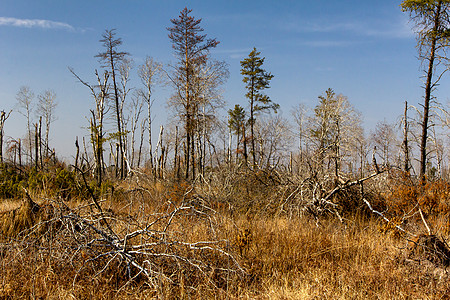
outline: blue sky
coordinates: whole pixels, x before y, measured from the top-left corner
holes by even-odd
[[[318,96],[330,87],[346,96],[356,109],[362,113],[367,132],[383,119],[394,122],[402,112],[403,103],[406,99],[412,104],[420,103],[423,95],[420,66],[417,56],[415,36],[408,21],[408,16],[400,11],[400,1],[320,0],[237,1],[233,0],[222,1],[136,0],[123,1],[113,0],[78,1],[52,0],[39,1],[3,0],[0,9],[0,110],[14,109],[16,105],[16,94],[21,86],[27,85],[37,94],[47,89],[53,89],[57,95],[57,119],[51,129],[51,144],[66,157],[74,154],[74,137],[87,135],[86,120],[93,103],[88,90],[70,74],[67,67],[72,67],[81,78],[94,83],[94,70],[100,66],[94,56],[102,50],[99,40],[105,29],[117,28],[117,35],[123,39],[122,50],[130,52],[137,67],[148,54],[165,64],[175,61],[166,28],[171,26],[170,19],[176,18],[185,6],[193,10],[191,15],[202,19],[202,26],[208,36],[221,42],[212,53],[213,58],[229,63],[230,77],[225,87],[224,99],[230,107],[237,103],[246,104],[239,62],[255,47],[266,57],[265,68],[275,76],[267,92],[274,102],[279,103],[284,116],[289,117],[291,108],[301,102],[313,108]],[[171,90],[166,87],[157,87],[155,107],[155,127],[167,123],[167,100]],[[5,135],[17,138],[25,135],[25,119],[15,111],[5,125]],[[447,102],[446,77],[444,77],[437,95],[440,102]],[[139,86],[140,82],[134,78],[130,85]]]

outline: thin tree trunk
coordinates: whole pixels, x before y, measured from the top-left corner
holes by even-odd
[[[0,114],[0,163],[3,163],[3,148],[4,130],[4,126],[6,121],[10,115],[11,114],[11,110],[7,115],[5,111],[1,111]]]
[[[84,154],[81,156],[84,156],[87,164],[87,167],[90,168],[90,162],[87,150],[86,144],[85,137],[83,137],[83,144]]]
[[[39,156],[40,164],[41,168],[44,168],[43,161],[42,144],[42,115],[39,120],[39,124],[38,137]]]
[[[205,173],[206,155],[206,137],[207,133],[206,128],[206,117],[205,106],[203,106],[203,115],[204,119],[203,124],[203,149],[202,154],[203,152],[202,159],[202,174],[204,177]],[[231,156],[230,158],[230,163],[231,161]],[[231,151],[231,146],[230,149],[229,151]]]
[[[403,142],[404,158],[404,173],[408,175],[410,170],[409,159],[409,155],[408,136],[408,121],[407,117],[408,103],[409,102],[405,101],[404,120],[404,138]]]
[[[186,125],[186,138],[185,157],[185,169],[186,167],[185,174],[185,178],[187,179],[189,178],[190,164],[190,154],[191,138],[189,130],[189,121],[187,116]]]
[[[76,151],[75,166],[76,170],[78,167],[78,162],[80,149],[79,148],[78,137],[76,137],[75,145],[77,150]]]
[[[197,154],[198,159],[197,160],[197,168],[199,173],[202,173],[203,166],[202,164],[203,158],[202,147],[202,143],[200,134],[197,128],[197,138],[196,142]]]
[[[3,126],[1,126],[0,131],[0,164],[3,164]]]
[[[252,76],[251,93],[251,117],[250,115],[251,121],[251,142],[252,152],[253,164],[253,168],[255,168],[256,164],[256,156],[254,136],[254,79]]]
[[[243,149],[244,147],[243,151],[245,163],[247,166],[248,162],[247,147],[246,135],[245,130],[245,125],[241,126],[243,127]]]
[[[160,147],[162,150],[162,144],[163,132],[164,128],[161,124],[160,129],[160,131],[158,141],[156,148],[155,154],[158,161],[156,163],[156,177],[160,176],[159,175],[159,169],[160,167],[158,154],[159,150]]]
[[[241,138],[240,135],[240,130],[238,129],[236,133],[237,137],[236,146],[236,165],[239,164],[239,154],[240,138]],[[238,127],[239,129],[239,126]]]
[[[192,133],[191,140],[191,155],[190,153],[191,159],[191,168],[192,178],[194,181],[196,172],[195,167],[195,137]]]
[[[27,109],[27,123],[29,139],[29,161],[30,167],[33,163],[33,154],[32,156],[33,150],[32,132],[30,121],[30,118],[29,113],[30,115],[29,109]]]
[[[4,111],[1,111],[0,116],[0,164],[3,164],[3,135],[4,137],[3,130],[4,124],[6,115]]]
[[[145,120],[142,122],[141,123],[141,131],[140,142],[138,156],[137,166],[139,169],[140,165],[142,152],[144,137],[144,130],[145,130],[144,126]]]
[[[175,131],[176,129],[175,142],[174,159],[174,173],[176,178],[179,179],[179,174],[178,157],[178,126],[176,126]]]
[[[232,144],[232,136],[231,127],[229,127],[229,139],[228,143],[227,156],[228,163],[231,167],[232,156],[231,154]]]
[[[132,124],[133,127],[131,135],[131,162],[130,167],[132,168],[134,167],[135,153],[135,137],[136,125],[134,124]],[[127,157],[129,158],[128,154]]]
[[[39,159],[39,155],[38,148],[39,150],[38,143],[38,123],[36,123],[35,126],[35,166],[36,172],[38,169]]]
[[[437,36],[433,33],[432,37],[430,49],[429,63],[427,73],[427,78],[425,88],[424,110],[423,115],[422,129],[422,133],[420,147],[420,171],[419,175],[423,183],[425,182],[426,168],[427,149],[426,148],[428,135],[429,109],[431,96],[432,86],[432,80],[434,64],[436,48]],[[439,26],[439,22],[441,10],[441,1],[439,1],[437,5],[434,21],[433,32],[436,32]]]
[[[22,167],[22,160],[21,149],[22,151],[21,146],[21,139],[19,139],[18,142],[18,150],[19,166],[20,170]]]
[[[186,41],[185,46],[185,74],[186,78],[185,89],[186,113],[186,147],[187,145],[186,152],[186,179],[190,178],[189,177],[190,160],[191,136],[191,132],[192,128],[190,112],[191,108],[189,88],[190,85],[189,68],[188,44]],[[185,38],[187,39],[187,35]]]
[[[121,122],[122,123],[120,112],[119,99],[119,94],[116,81],[115,70],[115,64],[113,56],[113,49],[111,45],[109,50],[110,56],[109,58],[112,75],[114,91],[114,96],[116,112],[117,123],[118,131],[119,147],[119,151],[117,154],[118,159],[120,164],[119,175],[120,175],[120,179],[123,179],[124,175],[124,161],[123,157],[124,153],[123,151],[122,132]]]
[[[152,150],[153,152],[152,145],[152,126],[151,107],[152,103],[151,102],[150,96],[149,95],[147,100],[148,108],[148,130],[149,148],[149,155],[150,167],[152,174],[154,171],[153,161],[153,157]]]

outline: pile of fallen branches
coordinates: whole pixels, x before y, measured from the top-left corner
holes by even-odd
[[[214,289],[228,290],[228,279],[246,274],[232,254],[228,240],[217,233],[218,228],[217,213],[199,196],[192,196],[192,191],[186,191],[185,196],[176,202],[169,198],[153,209],[145,205],[144,199],[131,199],[122,205],[121,209],[105,208],[106,199],[98,199],[93,195],[91,203],[76,206],[71,208],[63,201],[47,200],[46,208],[51,207],[51,213],[47,213],[45,217],[37,217],[41,206],[32,201],[29,197],[17,211],[29,219],[21,222],[20,231],[2,236],[0,260],[7,255],[9,261],[2,261],[2,266],[7,269],[9,264],[14,264],[14,258],[8,255],[12,253],[25,253],[31,249],[40,257],[45,256],[50,261],[73,269],[72,276],[73,285],[89,276],[92,280],[106,276],[114,276],[118,289],[138,283],[148,289],[156,290],[164,286],[181,286],[188,293],[196,290],[200,283]],[[14,222],[15,213],[4,213],[4,217]]]

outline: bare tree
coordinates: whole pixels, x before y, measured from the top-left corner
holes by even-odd
[[[436,165],[437,166],[430,169],[428,170],[428,174],[433,176],[430,177],[442,177],[443,171],[444,149],[443,141],[436,129],[436,126],[432,126],[430,129],[430,134],[431,144],[432,146],[429,153],[430,157],[428,160],[428,164],[432,164],[432,159],[433,157]]]
[[[118,72],[120,77],[119,84],[119,92],[120,90],[119,99],[120,99],[119,104],[119,112],[121,124],[122,132],[121,136],[122,136],[123,147],[123,151],[122,155],[124,160],[128,161],[128,147],[127,143],[128,125],[129,118],[133,117],[131,116],[126,117],[124,114],[124,109],[126,100],[128,95],[132,89],[128,87],[128,85],[130,78],[130,72],[133,67],[133,61],[130,59],[125,57],[119,61],[118,66]]]
[[[305,140],[305,135],[307,134],[306,129],[306,125],[308,109],[304,103],[301,103],[297,105],[299,106],[294,107],[291,112],[294,118],[294,120],[297,126],[297,130],[296,130],[298,138],[299,146],[299,166],[303,165],[303,156]]]
[[[282,163],[286,163],[289,156],[289,151],[292,146],[292,140],[291,127],[288,121],[282,116],[278,114],[260,118],[255,124],[255,140],[257,144],[256,150],[257,154],[256,157],[259,166],[268,168],[272,168]]]
[[[0,163],[3,163],[3,148],[4,130],[4,126],[6,121],[9,117],[12,111],[12,110],[7,113],[3,110],[0,113]]]
[[[353,164],[350,165],[349,171],[354,174],[356,174],[355,170],[355,166],[359,166],[359,177],[364,178],[367,165],[367,160],[370,150],[371,152],[370,145],[370,140],[366,138],[363,127],[358,124],[354,124],[356,125],[352,133],[351,145],[352,151],[354,155]]]
[[[206,64],[197,67],[200,67],[195,73],[196,75],[193,79],[193,87],[192,94],[196,100],[193,104],[193,123],[195,128],[193,137],[196,141],[197,157],[197,167],[202,173],[204,176],[204,170],[206,158],[206,146],[208,142],[208,138],[213,129],[217,121],[216,115],[218,109],[223,107],[224,103],[222,97],[222,91],[219,87],[226,82],[229,75],[227,63],[221,61],[209,60]]]
[[[49,137],[50,127],[51,123],[56,120],[55,111],[57,105],[56,98],[56,93],[51,90],[46,90],[38,96],[38,102],[37,111],[38,115],[44,117],[45,127],[45,135],[44,146],[45,156],[47,159],[49,152]]]
[[[105,30],[100,41],[105,49],[105,51],[98,54],[94,57],[98,57],[103,64],[102,67],[108,68],[108,72],[110,72],[113,86],[114,108],[116,117],[117,131],[117,136],[119,144],[119,152],[118,154],[120,166],[120,178],[125,177],[124,168],[124,150],[122,122],[123,115],[121,115],[120,92],[118,81],[116,77],[120,63],[129,55],[129,53],[118,50],[118,47],[123,44],[121,38],[116,38],[115,28],[110,30]]]
[[[314,110],[314,114],[308,119],[309,142],[316,154],[318,166],[318,170],[330,170],[332,165],[334,170],[335,177],[339,179],[339,173],[341,169],[341,165],[342,160],[350,151],[354,134],[355,128],[360,125],[360,116],[348,101],[347,97],[340,95],[336,95],[332,89],[328,89],[324,95],[319,96],[319,103]]]
[[[133,167],[134,165],[136,153],[135,152],[136,135],[138,127],[142,127],[142,121],[140,124],[140,117],[143,111],[143,104],[142,93],[136,92],[132,97],[129,114],[130,118],[130,123],[131,139],[129,143],[130,152],[128,157],[131,159],[130,166]],[[141,139],[142,142],[142,136]],[[139,162],[139,157],[138,160]]]
[[[372,134],[372,138],[376,147],[376,151],[382,159],[383,165],[387,166],[391,164],[392,160],[392,156],[394,151],[393,149],[397,143],[397,138],[395,132],[395,128],[394,124],[390,124],[386,120],[377,123],[375,130]]]
[[[95,110],[91,110],[92,117],[90,119],[91,140],[94,152],[94,157],[96,165],[95,172],[98,186],[102,185],[101,184],[104,171],[103,146],[105,140],[104,135],[104,120],[106,113],[106,103],[109,95],[110,85],[108,82],[109,78],[109,73],[105,71],[101,79],[96,69],[95,73],[97,80],[97,85],[91,85],[83,80],[71,69],[69,69],[72,74],[84,85],[89,88],[95,101]],[[84,145],[84,138],[83,143]]]
[[[144,86],[144,89],[140,91],[144,100],[147,104],[147,108],[148,116],[147,114],[148,132],[149,154],[150,167],[153,171],[153,157],[152,150],[153,152],[152,143],[152,107],[154,102],[154,98],[152,97],[155,84],[159,82],[160,77],[160,73],[162,70],[162,65],[151,57],[146,57],[144,64],[139,67],[138,73]]]
[[[33,104],[34,94],[29,87],[25,86],[21,86],[16,96],[18,103],[19,109],[19,113],[26,117],[27,121],[27,134],[29,154],[29,163],[31,164],[33,160],[32,154],[33,144],[33,138],[31,125],[32,121],[31,116],[33,108]]]

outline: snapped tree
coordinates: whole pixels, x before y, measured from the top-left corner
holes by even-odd
[[[7,114],[4,110],[0,111],[0,164],[4,163],[3,162],[3,144],[4,130],[4,126],[6,121],[9,117],[12,111],[9,111]]]

